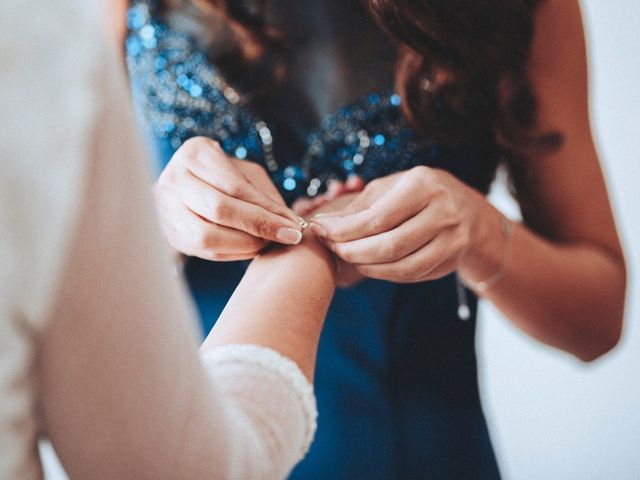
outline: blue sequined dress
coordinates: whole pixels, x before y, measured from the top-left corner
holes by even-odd
[[[330,309],[320,343],[315,381],[319,412],[319,429],[309,454],[293,472],[293,479],[496,479],[499,475],[479,399],[474,341],[476,300],[468,291],[472,319],[462,322],[457,315],[459,292],[454,275],[437,280],[408,286],[367,279],[351,289],[338,290]],[[301,196],[314,196],[322,192],[328,180],[355,173],[368,180],[422,164],[447,169],[469,184],[486,191],[486,176],[481,171],[478,153],[464,147],[446,148],[416,136],[401,117],[399,96],[391,92],[371,93],[329,115],[319,129],[309,134],[303,160],[296,162],[277,157],[278,125],[268,124],[246,108],[237,92],[227,84],[189,35],[171,28],[154,14],[152,1],[133,1],[128,17],[130,33],[125,46],[134,95],[161,168],[186,139],[200,134],[218,140],[228,154],[258,162],[266,168],[288,203]],[[210,329],[245,271],[246,263],[216,263],[190,258],[186,265],[186,275],[201,316],[204,330]]]

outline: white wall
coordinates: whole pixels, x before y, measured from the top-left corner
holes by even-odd
[[[592,80],[592,120],[626,252],[630,272],[625,333],[622,342],[615,351],[594,364],[585,366],[565,355],[536,344],[508,325],[497,311],[487,304],[483,306],[480,320],[478,344],[481,362],[481,381],[484,403],[504,479],[531,480],[609,480],[640,480],[640,318],[640,179],[640,32],[640,0],[582,0],[589,45]],[[496,203],[512,209],[502,190],[494,195]]]

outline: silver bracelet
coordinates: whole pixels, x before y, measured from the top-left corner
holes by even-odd
[[[502,264],[498,271],[488,278],[479,282],[473,282],[462,278],[463,283],[469,288],[478,294],[482,294],[497,283],[504,275],[507,268],[511,261],[513,246],[512,240],[515,229],[515,224],[508,219],[507,217],[503,216],[500,221],[500,226],[501,232],[504,238],[504,251]]]

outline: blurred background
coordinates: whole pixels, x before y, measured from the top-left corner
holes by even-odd
[[[640,2],[636,0],[582,0],[589,46],[591,75],[592,119],[594,131],[626,253],[629,271],[626,324],[622,342],[611,354],[591,365],[584,365],[566,355],[534,343],[510,326],[495,309],[485,303],[480,316],[478,343],[481,369],[480,376],[484,406],[504,479],[531,480],[604,480],[640,480],[640,320],[640,143]],[[501,187],[492,193],[494,202],[513,214],[517,212]]]
[[[582,0],[589,46],[592,88],[592,118],[594,130],[627,256],[630,280],[627,301],[626,327],[622,342],[615,351],[594,364],[584,365],[566,355],[534,343],[512,327],[489,305],[482,305],[479,327],[478,343],[483,400],[503,477],[507,480],[604,480],[638,480],[640,476],[640,283],[636,280],[640,267],[640,37],[640,5],[638,0]],[[46,478],[52,480],[66,479],[50,449],[44,446]],[[515,217],[518,213],[501,184],[497,185],[492,195],[494,202]]]

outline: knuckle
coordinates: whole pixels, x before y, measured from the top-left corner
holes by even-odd
[[[223,152],[223,149],[219,142],[215,140],[207,138],[204,139],[206,140],[208,147],[209,147],[220,152]]]
[[[271,224],[268,219],[264,218],[258,218],[253,221],[253,229],[259,237],[265,238],[271,236],[272,228]]]
[[[399,255],[400,251],[400,246],[399,242],[395,239],[389,239],[384,245],[381,249],[381,252],[384,258],[389,259],[395,259]]]
[[[383,184],[382,178],[376,178],[368,183],[363,190],[363,193],[368,193],[377,191]]]
[[[185,150],[183,151],[184,161],[190,166],[210,167],[212,163],[215,163],[226,158],[226,155],[218,143],[205,137],[196,137],[188,141],[194,142],[190,144],[185,143],[183,147]]]
[[[222,198],[212,197],[211,198],[208,203],[207,209],[209,212],[210,220],[218,222],[225,220],[229,215],[229,208]]]
[[[448,197],[448,190],[444,184],[439,179],[436,174],[433,174],[433,178],[428,180],[421,185],[426,189],[430,197],[434,199],[438,198],[442,199]]]
[[[201,136],[196,136],[188,139],[184,142],[182,148],[185,149],[196,149],[203,146],[208,144],[209,140],[205,137]]]
[[[184,142],[179,151],[186,159],[190,159],[192,160],[197,157],[200,151],[205,148],[209,147],[209,140],[204,137],[192,137]]]
[[[222,188],[229,196],[236,198],[241,195],[245,188],[244,182],[238,179],[231,179],[226,181]]]
[[[420,166],[413,167],[408,173],[409,176],[423,182],[431,183],[433,179],[434,174],[432,169],[424,165],[418,165]]]
[[[366,223],[369,224],[370,228],[372,232],[379,232],[383,225],[383,220],[380,214],[376,212],[373,209],[369,208],[366,211]]]
[[[435,197],[443,197],[447,196],[448,192],[447,188],[440,182],[436,181],[431,186],[432,195]],[[454,207],[452,202],[448,200],[447,204],[447,208],[451,211],[455,211],[455,207]]]
[[[462,219],[460,214],[456,208],[451,206],[452,205],[447,205],[445,209],[445,214],[446,222],[449,226],[456,227],[460,226],[462,223]]]
[[[260,165],[254,162],[250,161],[240,160],[242,162],[243,168],[250,172],[254,174],[261,175],[267,175],[265,169]]]
[[[210,149],[212,148],[217,150],[222,151],[222,147],[220,146],[219,142],[210,138],[203,136],[197,136],[186,140],[181,148],[184,149],[199,151],[205,149]]]
[[[203,228],[199,228],[194,234],[192,238],[192,245],[193,249],[198,250],[206,250],[210,249],[213,245],[213,237],[207,229]]]

